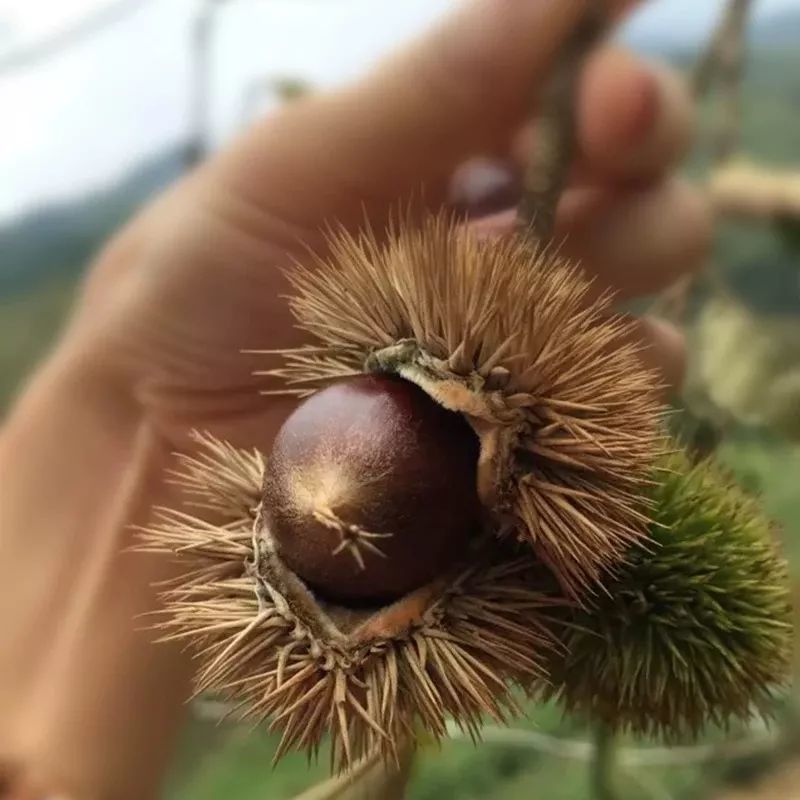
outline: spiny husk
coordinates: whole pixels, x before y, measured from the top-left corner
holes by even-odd
[[[445,407],[465,414],[482,440],[479,487],[485,506],[495,512],[498,528],[533,543],[539,557],[552,568],[565,589],[575,597],[595,585],[633,543],[645,535],[647,519],[641,499],[662,446],[657,378],[643,367],[635,345],[628,341],[629,323],[611,313],[609,296],[590,301],[588,280],[550,248],[535,248],[514,238],[487,242],[456,228],[450,220],[436,216],[419,228],[401,224],[382,246],[369,232],[355,238],[344,232],[331,238],[329,259],[293,270],[289,277],[295,292],[290,304],[300,327],[317,339],[317,344],[282,353],[285,366],[266,372],[287,382],[289,391],[304,395],[337,379],[366,371],[391,371],[415,382]]]
[[[186,561],[188,571],[165,591],[164,638],[185,641],[197,652],[196,692],[219,691],[237,703],[236,711],[258,721],[268,720],[284,733],[276,758],[294,747],[315,754],[325,734],[331,733],[333,766],[340,770],[377,750],[385,760],[395,760],[400,746],[414,738],[418,724],[437,739],[446,736],[446,719],[451,718],[477,739],[483,716],[502,722],[517,710],[512,693],[514,685],[533,693],[544,677],[543,667],[554,641],[544,618],[559,602],[536,588],[541,571],[527,547],[515,553],[493,541],[490,550],[475,550],[453,573],[386,608],[363,611],[336,608],[316,598],[271,553],[252,500],[260,491],[264,462],[258,454],[241,452],[208,436],[200,436],[201,455],[183,459],[183,468],[176,478],[203,507],[214,509],[220,520],[216,525],[181,511],[161,509],[155,523],[141,532],[141,549],[172,553]]]
[[[753,500],[708,462],[692,467],[684,454],[676,453],[667,460],[667,470],[656,486],[651,546],[634,548],[628,562],[592,610],[577,610],[564,630],[565,658],[557,658],[551,668],[552,681],[568,710],[601,720],[612,728],[673,739],[694,735],[708,723],[726,726],[730,721],[769,711],[772,691],[787,679],[791,657],[791,617],[786,565],[779,553],[769,525]]]

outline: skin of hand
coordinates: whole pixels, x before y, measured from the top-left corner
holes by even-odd
[[[323,227],[332,221],[356,230],[366,214],[376,231],[407,198],[422,195],[429,209],[446,205],[454,170],[472,157],[490,155],[522,160],[528,151],[531,86],[540,87],[557,50],[585,5],[578,0],[470,0],[423,38],[390,58],[357,83],[293,103],[259,123],[140,212],[105,248],[88,274],[70,322],[53,352],[17,400],[0,442],[0,756],[24,764],[33,778],[82,798],[140,799],[156,796],[182,715],[191,670],[189,657],[172,646],[156,645],[141,615],[158,607],[156,581],[169,577],[172,567],[162,558],[131,553],[131,524],[146,522],[152,506],[178,502],[162,474],[192,428],[207,429],[239,446],[267,448],[290,402],[260,397],[262,359],[241,354],[242,349],[287,347],[302,342],[287,313],[282,272],[310,249],[324,253]],[[579,163],[559,211],[558,234],[600,287],[613,286],[624,298],[655,291],[702,264],[712,231],[708,206],[697,192],[670,174],[690,140],[691,106],[678,78],[609,44],[590,58],[579,96]],[[683,366],[682,338],[665,324],[643,319],[637,333],[648,347],[642,356],[660,368],[667,383],[678,383]],[[488,236],[509,232],[514,215],[508,212],[469,222]],[[633,3],[616,1],[614,13],[624,13]]]

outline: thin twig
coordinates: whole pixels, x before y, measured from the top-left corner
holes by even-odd
[[[535,243],[549,242],[553,234],[557,205],[566,183],[576,148],[576,99],[581,70],[587,56],[606,29],[606,18],[600,1],[592,2],[559,53],[551,75],[538,99],[537,117],[533,153],[523,180],[523,193],[517,211],[517,230],[522,237],[530,237]]]
[[[662,784],[644,771],[634,770],[629,770],[626,774],[642,789],[650,796],[652,800],[673,800],[672,796]]]
[[[716,213],[731,218],[740,218],[758,221],[770,221],[785,220],[800,221],[800,170],[777,170],[746,163],[731,163],[714,170],[709,181],[709,194]]]
[[[370,773],[380,762],[380,755],[376,752],[356,765],[345,773],[326,780],[312,787],[295,798],[295,800],[336,800],[344,797],[346,792],[354,787]]]
[[[720,110],[714,141],[714,154],[717,165],[729,159],[736,151],[739,145],[741,122],[741,107],[742,85],[746,48],[746,30],[748,17],[752,4],[752,0],[730,0],[723,24],[719,54]]]
[[[617,800],[618,796],[615,784],[616,743],[614,734],[605,724],[601,724],[596,727],[590,774],[593,793],[595,800]]]
[[[125,19],[128,15],[139,11],[143,4],[142,0],[117,0],[117,2],[107,2],[101,5],[97,11],[84,15],[72,26],[58,29],[51,35],[20,47],[5,48],[0,56],[0,76],[6,72],[35,66],[44,61],[48,63],[55,57],[72,47],[93,40],[95,36],[105,32],[107,28]]]
[[[184,166],[188,170],[206,157],[209,145],[211,76],[213,40],[214,29],[217,22],[216,11],[226,0],[202,0],[200,7],[194,20],[191,35],[191,67],[190,134],[184,156]]]
[[[414,753],[414,749],[407,745],[399,755],[399,764],[395,766],[384,763],[378,751],[374,753],[343,774],[323,781],[295,798],[295,800],[402,800],[410,774]]]
[[[690,74],[689,83],[692,96],[697,100],[703,99],[707,94],[716,75],[719,59],[720,42],[724,28],[721,24],[716,27],[714,32],[701,52]]]
[[[741,86],[743,77],[747,22],[753,0],[729,0],[708,44],[699,58],[692,75],[692,86],[695,97],[699,99],[709,91],[712,82],[716,79],[720,81],[721,104],[720,113],[711,142],[714,154],[714,166],[719,167],[733,155],[739,144],[741,121]],[[688,301],[696,280],[696,276],[683,276],[663,292],[653,305],[651,312],[679,324],[684,322],[689,305]]]
[[[737,79],[736,71],[723,76],[729,65],[741,59],[744,28],[753,0],[730,0],[712,34],[697,60],[691,73],[690,84],[693,96],[698,100],[703,99],[708,93],[714,80],[724,81],[732,77],[735,83]]]
[[[617,760],[621,766],[628,767],[681,766],[744,758],[771,750],[779,741],[779,734],[769,733],[725,742],[690,746],[662,747],[626,747],[617,749]],[[551,736],[541,732],[493,726],[485,726],[481,733],[482,740],[488,744],[529,749],[562,759],[589,762],[594,756],[593,742]],[[468,740],[468,736],[455,725],[448,725],[447,731],[450,738]]]

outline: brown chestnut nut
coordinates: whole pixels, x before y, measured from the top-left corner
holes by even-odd
[[[431,580],[460,556],[468,539],[480,526],[481,509],[475,482],[480,443],[463,416],[445,409],[413,383],[391,375],[362,375],[340,381],[315,393],[297,408],[281,427],[266,466],[262,515],[284,563],[324,598],[362,603],[391,601]]]

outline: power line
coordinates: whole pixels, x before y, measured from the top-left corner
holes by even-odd
[[[121,20],[150,0],[116,0],[116,2],[108,3],[96,12],[85,16],[76,24],[29,45],[11,49],[5,53],[0,53],[0,74],[33,65],[40,61],[51,57],[91,37],[111,25]]]

